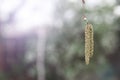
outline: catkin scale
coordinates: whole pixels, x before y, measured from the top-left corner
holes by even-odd
[[[85,28],[85,61],[88,66],[91,56],[92,57],[93,56],[94,46],[93,33],[93,26],[90,24],[88,22]]]

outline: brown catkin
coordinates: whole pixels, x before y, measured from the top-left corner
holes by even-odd
[[[85,28],[85,61],[88,66],[91,56],[92,57],[93,56],[94,46],[93,33],[93,26],[90,24],[88,22]]]

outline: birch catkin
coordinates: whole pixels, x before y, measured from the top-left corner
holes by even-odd
[[[92,57],[93,56],[94,46],[93,33],[93,26],[90,24],[88,22],[85,28],[85,61],[88,66],[91,56]]]

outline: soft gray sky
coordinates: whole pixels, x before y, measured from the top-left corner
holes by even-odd
[[[14,34],[13,31],[13,30],[17,32],[18,33],[23,33],[28,31],[34,27],[40,25],[38,26],[43,27],[43,25],[48,24],[50,25],[53,24],[54,20],[53,18],[55,10],[55,7],[56,3],[58,0],[23,0],[24,1],[25,1],[25,6],[24,4],[16,14],[14,18],[15,22],[15,23],[4,25],[7,26],[5,29],[5,33],[10,35]],[[3,19],[3,21],[8,19],[9,13],[15,9],[17,5],[19,5],[22,0],[5,0],[0,0],[0,15],[1,13],[0,17],[2,21]],[[93,9],[97,7],[95,6],[100,7],[105,5],[112,6],[115,4],[115,0],[86,0],[86,8],[88,8],[92,10]],[[114,11],[115,15],[120,15],[120,6],[116,6],[118,7],[115,7]],[[81,0],[70,0],[68,1],[73,2],[75,3]],[[69,18],[71,17],[67,16],[72,12],[70,10],[65,16]],[[9,27],[10,25],[11,26],[14,28]],[[82,5],[81,3],[80,5]]]
[[[43,27],[43,25],[48,25],[52,24],[53,20],[53,15],[54,13],[56,0],[0,0],[0,1],[2,4],[0,6],[0,13],[1,13],[0,17],[2,21],[4,21],[8,19],[9,13],[10,13],[15,10],[16,6],[17,6],[22,2],[20,1],[24,1],[25,4],[19,9],[21,10],[17,10],[19,11],[15,14],[13,23],[11,23],[4,26],[6,26],[4,30],[6,36],[7,35],[11,35],[9,34],[13,35],[15,32],[13,31],[16,31],[19,35],[19,33],[23,33],[28,31],[32,29],[36,26]],[[12,28],[10,27],[8,26],[12,26]]]

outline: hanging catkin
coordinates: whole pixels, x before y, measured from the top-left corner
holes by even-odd
[[[85,61],[88,66],[91,56],[92,57],[93,56],[94,46],[93,33],[93,26],[90,24],[88,22],[85,28]]]

